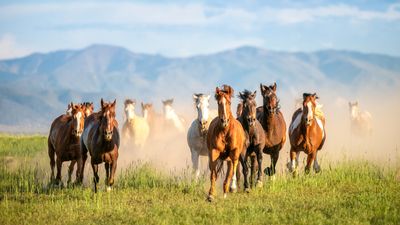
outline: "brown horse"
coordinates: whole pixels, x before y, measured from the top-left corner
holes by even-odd
[[[283,146],[286,140],[286,124],[282,113],[280,110],[279,102],[276,93],[277,86],[275,82],[273,85],[267,86],[260,84],[261,93],[263,98],[263,106],[257,108],[257,119],[261,124],[265,132],[265,146],[263,152],[270,155],[271,159],[271,166],[264,169],[265,174],[271,176],[275,174],[276,170],[276,165],[279,158],[279,153]]]
[[[236,173],[240,155],[241,155],[244,149],[245,135],[244,131],[240,122],[235,119],[231,111],[231,98],[235,92],[229,85],[224,85],[222,89],[216,88],[215,98],[218,104],[218,117],[213,119],[209,127],[209,131],[207,134],[207,145],[209,152],[209,165],[211,173],[210,177],[211,185],[209,192],[208,200],[212,201],[215,194],[215,185],[219,169],[217,169],[217,165],[222,166],[223,160],[227,160],[228,168],[223,188],[224,194],[224,199],[229,189],[229,183],[231,185],[231,189],[236,189]],[[232,176],[233,178],[232,184],[231,184]]]
[[[291,146],[290,157],[291,162],[287,165],[290,172],[294,172],[298,164],[298,157],[301,150],[307,154],[307,164],[304,172],[309,173],[312,161],[314,161],[314,171],[318,173],[320,170],[317,160],[317,151],[322,148],[326,138],[325,129],[325,119],[321,110],[316,100],[318,98],[316,94],[303,93],[303,103],[302,108],[296,110],[292,117],[292,121],[289,128],[289,137]]]
[[[84,102],[80,104],[84,113],[85,118],[89,117],[93,112],[94,108],[94,106],[93,102]],[[70,183],[72,178],[72,174],[76,163],[76,160],[72,160],[69,166],[68,173],[68,183]],[[67,112],[67,115],[69,110],[70,112],[71,107],[69,104]],[[77,168],[76,175],[78,177],[79,170]]]
[[[83,165],[83,160],[80,149],[80,142],[79,142],[84,126],[84,113],[82,108],[80,104],[76,105],[72,103],[70,105],[71,109],[70,111],[70,115],[62,115],[56,118],[53,122],[51,126],[48,138],[48,154],[50,159],[51,175],[51,181],[58,185],[62,184],[61,181],[61,169],[63,161],[77,161],[78,165],[76,181],[78,183],[82,182],[83,177],[83,173],[79,173]],[[54,167],[57,163],[57,175],[54,181]]]
[[[255,99],[256,95],[256,92],[253,93],[247,90],[238,94],[242,101],[239,105],[241,105],[242,109],[238,119],[242,125],[244,129],[247,139],[245,156],[240,158],[243,169],[244,183],[244,187],[247,191],[249,187],[248,178],[248,169],[247,162],[249,157],[251,157],[251,187],[254,183],[254,177],[256,169],[255,158],[257,158],[258,167],[257,186],[260,187],[262,186],[262,162],[263,158],[262,154],[265,146],[265,134],[262,126],[256,118],[256,103]]]
[[[86,156],[88,151],[91,156],[91,163],[94,175],[94,191],[97,192],[97,183],[99,182],[98,169],[98,164],[105,163],[107,192],[110,190],[114,182],[114,176],[116,171],[118,155],[118,149],[120,145],[120,139],[118,129],[118,124],[115,118],[116,99],[113,103],[106,103],[101,98],[101,111],[91,114],[85,121],[85,128],[81,140],[81,146],[82,154]],[[84,166],[82,168],[83,171]]]

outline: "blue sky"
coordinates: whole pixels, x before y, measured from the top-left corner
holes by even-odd
[[[400,56],[400,1],[357,0],[349,1],[326,1],[322,0],[296,1],[249,0],[245,1],[179,1],[4,1],[0,1],[0,59],[19,57],[35,52],[46,52],[61,49],[79,49],[95,43],[116,45],[125,47],[132,51],[178,57],[212,53],[245,45],[249,45],[273,50],[292,51],[314,51],[322,49],[340,49],[379,53]]]

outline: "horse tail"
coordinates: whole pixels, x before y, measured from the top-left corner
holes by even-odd
[[[48,141],[48,153],[50,160],[50,164],[51,168],[54,168],[55,164],[55,150],[53,144],[52,144],[50,139],[50,135],[49,134]]]

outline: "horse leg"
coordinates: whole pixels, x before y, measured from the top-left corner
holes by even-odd
[[[111,167],[110,164],[106,162],[105,164],[105,168],[106,174],[105,183],[107,187],[106,186],[107,190],[107,191],[111,191],[110,178]]]
[[[315,172],[315,173],[319,173],[321,170],[320,166],[317,160],[317,153],[316,151],[314,163],[313,166],[313,168]]]
[[[71,160],[68,170],[68,179],[67,184],[69,185],[71,183],[72,179],[72,175],[74,168],[74,167],[76,163],[76,161],[75,160]],[[78,173],[78,168],[77,171]],[[79,165],[78,166],[79,168]]]
[[[85,164],[88,156],[87,155],[88,151],[85,145],[84,144],[82,138],[81,140],[81,144],[80,142],[81,149],[82,165],[80,170],[78,171],[77,169],[77,178],[79,183],[81,183],[83,182],[84,170]],[[79,171],[79,176],[78,174]]]
[[[239,161],[239,159],[235,159],[234,161],[233,159],[233,167],[230,180],[231,182],[230,189],[234,191],[232,192],[236,192],[238,187],[237,186],[237,169]]]
[[[257,180],[256,187],[262,187],[263,183],[262,182],[262,175],[263,177],[262,168],[262,164],[263,158],[262,153],[262,149],[259,149],[256,153],[258,165],[258,175]]]
[[[296,158],[297,154],[294,149],[295,148],[291,147],[290,152],[290,161],[287,165],[289,172],[292,173],[296,170],[298,157],[297,156]]]
[[[254,155],[251,155],[250,158],[250,187],[253,188],[255,184],[255,176],[256,164],[255,162],[256,160]]]
[[[191,156],[193,169],[195,173],[195,176],[196,180],[197,180],[200,174],[199,165],[199,155],[198,153],[195,149],[191,148]]]
[[[97,185],[99,181],[98,170],[98,165],[93,163],[92,161],[91,163],[94,175],[93,181],[94,183],[94,192],[97,193]]]
[[[307,159],[307,164],[305,168],[305,173],[308,174],[309,174],[310,170],[311,164],[316,157],[316,151],[312,151],[312,152],[308,154]]]
[[[50,178],[50,182],[54,182],[54,175],[55,159],[55,151],[51,143],[50,144],[50,140],[48,140],[48,153],[50,160],[51,174]]]
[[[244,191],[248,192],[249,190],[248,173],[247,156],[247,154],[246,154],[243,156],[242,154],[240,158],[239,157],[242,167],[244,183]]]
[[[109,186],[107,188],[108,191],[112,190],[112,187],[114,183],[115,174],[117,167],[117,160],[115,160],[117,159],[113,160],[110,166],[110,178],[108,182]]]
[[[210,175],[210,179],[211,185],[209,190],[208,201],[212,201],[215,195],[215,185],[217,177],[217,168],[219,153],[217,150],[213,149],[209,154],[209,161]]]
[[[266,168],[264,171],[266,174],[267,175],[273,178],[274,174],[275,176],[276,170],[276,165],[279,158],[279,150],[277,149],[275,149],[271,151],[271,156],[270,154],[271,160],[271,166]]]
[[[232,160],[228,160],[227,163],[227,172],[223,185],[224,198],[228,197],[227,196],[228,191],[229,193],[229,188],[233,174],[233,165]]]
[[[62,185],[61,176],[62,163],[61,158],[57,156],[56,163],[57,169],[56,180],[56,184],[58,185]]]

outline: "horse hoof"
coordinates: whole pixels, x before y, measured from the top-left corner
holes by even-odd
[[[224,193],[223,198],[226,199],[227,195],[228,194]]]
[[[111,192],[112,191],[112,187],[111,186],[107,186],[106,190],[107,192]]]
[[[259,180],[258,180],[256,184],[256,188],[259,188],[263,187],[263,182]]]
[[[237,193],[237,188],[230,188],[230,192],[233,193]]]
[[[315,173],[320,173],[321,172],[321,168],[319,167],[315,167],[317,168],[314,168]]]
[[[270,181],[275,181],[276,179],[276,175],[274,175],[276,174],[272,175],[269,177]]]
[[[243,190],[247,193],[250,193],[250,188],[246,188]]]
[[[214,201],[214,197],[211,195],[210,194],[207,198],[208,203],[209,202],[213,202]]]

